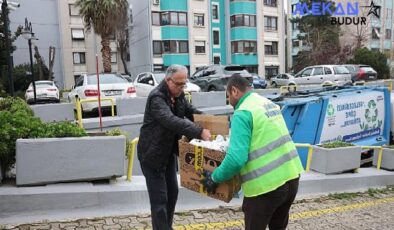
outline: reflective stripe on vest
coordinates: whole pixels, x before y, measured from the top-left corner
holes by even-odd
[[[280,137],[274,141],[263,147],[250,153],[249,154],[248,159],[249,161],[253,160],[270,152],[275,149],[292,140],[289,134],[284,136]]]
[[[299,156],[296,150],[293,150],[283,155],[277,159],[262,167],[252,171],[246,174],[241,176],[242,180],[243,183],[254,179],[259,177],[263,175],[280,166],[288,161],[289,161]]]

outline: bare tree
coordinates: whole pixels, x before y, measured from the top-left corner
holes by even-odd
[[[127,58],[129,51],[129,46],[128,42],[129,42],[128,36],[129,32],[128,24],[129,20],[128,8],[124,8],[121,13],[120,20],[118,24],[117,25],[116,31],[117,49],[120,54],[120,55],[125,72],[128,76],[130,73],[128,70],[126,60],[127,62]]]
[[[42,67],[44,62],[42,56],[40,54],[37,46],[34,46],[35,54],[34,53],[34,58],[36,59],[39,72],[39,78],[37,79],[41,80],[45,80],[44,73]]]
[[[53,68],[55,57],[55,47],[51,46],[49,48],[49,73],[48,80],[52,80],[54,79],[53,72]]]

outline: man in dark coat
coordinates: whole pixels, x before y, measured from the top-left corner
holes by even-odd
[[[204,129],[193,123],[193,114],[200,114],[201,112],[193,107],[185,98],[183,90],[187,81],[187,71],[186,67],[179,65],[172,65],[167,69],[165,79],[149,94],[146,105],[143,124],[141,128],[138,146],[138,158],[140,162],[142,171],[145,177],[149,195],[151,208],[152,224],[154,230],[164,229],[165,230],[172,229],[173,217],[178,195],[178,184],[176,170],[178,150],[178,140],[184,135],[191,139],[196,138],[209,140],[211,135],[209,130]]]

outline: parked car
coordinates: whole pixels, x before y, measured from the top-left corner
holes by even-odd
[[[267,87],[267,83],[266,80],[261,77],[257,75],[253,75],[253,87],[256,89],[265,89]]]
[[[377,78],[377,73],[372,67],[368,65],[364,65],[360,64],[359,65],[355,64],[357,65],[344,65],[349,71],[351,74],[351,78],[353,82],[358,81],[362,81],[360,80],[367,81],[376,80]]]
[[[134,86],[135,84],[137,96],[146,97],[148,96],[151,91],[163,81],[165,77],[165,73],[160,73],[145,72],[143,73],[138,74],[134,81]],[[199,86],[188,81],[187,80],[186,87],[184,88],[184,92],[189,92],[187,93],[196,92],[200,92],[200,89],[201,90]]]
[[[288,73],[283,73],[285,74],[279,74],[271,79],[270,85],[274,88],[280,86],[287,86],[292,79],[294,78],[294,76]]]
[[[106,73],[99,74],[100,88],[100,95],[101,99],[105,99],[109,98],[113,99],[114,105],[116,105],[116,98],[123,98],[136,97],[136,91],[134,85],[118,74]],[[81,99],[98,99],[97,74],[85,74],[80,76],[77,80],[75,85],[70,93],[69,92],[68,98],[69,102],[75,102],[76,98]],[[82,104],[82,108],[83,112],[89,112],[98,109],[98,102],[86,102]],[[107,108],[111,106],[111,101],[107,100],[103,100],[101,103],[102,108]]]
[[[55,83],[52,81],[35,81],[36,91],[36,102],[39,103],[49,102],[53,102],[57,103],[60,102],[59,94],[59,90]],[[34,92],[33,85],[31,82],[25,93],[25,99],[28,104],[34,103]]]
[[[134,77],[126,74],[121,74],[122,78],[123,77],[129,82],[133,83],[135,79],[135,75]]]
[[[289,79],[288,85],[292,85],[295,84],[299,85],[314,84],[323,84],[328,83],[338,85],[343,85],[351,83],[351,75],[349,71],[344,67],[340,65],[319,65],[307,67],[302,70],[295,75],[293,79]]]
[[[242,76],[248,78],[248,79],[252,86],[253,79],[251,74],[244,67],[237,65],[230,65],[226,66],[222,65],[211,65],[209,66],[203,67],[197,71],[190,77],[190,81],[195,84],[196,84],[200,87],[202,91],[225,91],[227,83],[229,77],[238,72]]]

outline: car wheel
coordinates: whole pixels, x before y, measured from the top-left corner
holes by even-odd
[[[208,88],[208,92],[215,91],[216,91],[216,87],[215,86],[211,86]]]
[[[276,88],[277,87],[277,83],[276,82],[272,82],[271,85],[271,87]]]

